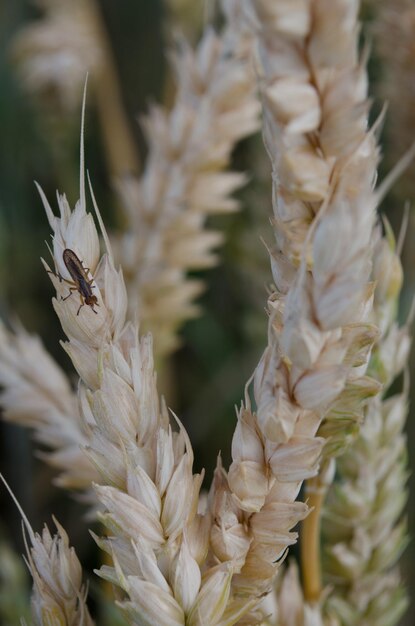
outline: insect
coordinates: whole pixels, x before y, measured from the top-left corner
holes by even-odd
[[[66,300],[76,291],[79,292],[81,303],[76,314],[79,315],[81,309],[85,304],[91,307],[92,311],[97,315],[97,311],[94,309],[94,305],[99,306],[98,303],[97,298],[92,292],[93,287],[94,289],[93,279],[88,278],[88,274],[89,268],[85,268],[80,260],[74,252],[70,249],[65,249],[63,252],[63,261],[73,281],[63,278],[59,273],[57,275],[60,281],[64,281],[70,285],[69,289],[69,293],[66,297],[62,298],[62,302]]]

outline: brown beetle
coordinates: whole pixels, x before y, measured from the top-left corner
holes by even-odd
[[[59,279],[64,281],[70,285],[69,289],[69,293],[66,297],[61,299],[64,301],[70,297],[74,291],[78,291],[80,295],[81,303],[76,314],[78,315],[82,307],[86,304],[91,307],[91,308],[96,315],[97,311],[94,309],[94,305],[99,306],[98,304],[97,297],[92,293],[93,285],[93,279],[89,279],[87,273],[90,268],[85,268],[80,260],[74,252],[70,249],[65,249],[63,252],[63,260],[68,271],[73,280],[71,281],[63,277],[58,273],[57,275]]]

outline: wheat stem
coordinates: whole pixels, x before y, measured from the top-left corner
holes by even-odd
[[[311,492],[308,485],[314,481],[307,481],[306,485],[307,503],[311,511],[307,518],[302,523],[300,537],[301,559],[301,567],[303,583],[304,597],[307,602],[316,602],[320,600],[323,587],[322,580],[320,551],[321,553],[321,539],[320,535],[321,519],[321,513],[325,496],[323,492],[312,490]]]

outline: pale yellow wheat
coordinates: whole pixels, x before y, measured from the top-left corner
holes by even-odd
[[[265,124],[264,135],[273,166],[274,223],[276,242],[271,254],[276,291],[270,298],[269,343],[254,375],[255,406],[247,395],[240,412],[232,447],[233,462],[227,475],[219,466],[212,496],[215,542],[210,546],[218,560],[237,559],[240,571],[232,580],[233,597],[255,597],[268,592],[285,551],[298,539],[292,528],[309,513],[307,505],[296,500],[303,480],[316,475],[325,438],[317,435],[323,419],[336,404],[337,414],[362,412],[361,403],[379,387],[364,377],[375,330],[368,317],[373,299],[370,278],[371,239],[375,218],[376,196],[374,190],[378,148],[367,124],[366,73],[358,55],[357,3],[319,0],[295,3],[259,1],[245,2],[248,18],[258,38]]]
[[[204,287],[201,281],[187,276],[188,271],[204,269],[216,264],[218,260],[215,250],[223,239],[222,234],[205,228],[208,216],[234,212],[239,203],[230,195],[247,181],[245,175],[227,170],[233,148],[237,142],[257,129],[259,106],[255,93],[251,47],[247,37],[236,37],[233,23],[229,17],[224,30],[219,36],[208,26],[195,52],[184,40],[180,41],[173,59],[177,85],[177,92],[172,110],[167,111],[160,107],[153,107],[145,123],[150,150],[142,178],[121,180],[119,186],[127,221],[126,231],[117,238],[115,251],[124,269],[129,298],[129,314],[132,319],[136,314],[144,330],[151,330],[157,354],[162,355],[171,352],[178,344],[178,330],[185,320],[195,316],[200,308],[193,302]]]
[[[378,238],[374,262],[374,278],[376,282],[374,316],[383,332],[375,347],[369,367],[372,375],[384,384],[383,394],[369,401],[361,432],[351,448],[338,460],[339,482],[333,485],[324,515],[323,530],[326,578],[332,587],[327,603],[326,612],[337,615],[344,626],[395,626],[406,608],[408,601],[401,581],[397,562],[407,542],[406,522],[402,514],[407,498],[407,446],[404,430],[408,409],[409,378],[406,372],[401,391],[391,394],[390,388],[395,379],[407,368],[410,345],[409,322],[400,328],[397,323],[398,301],[402,280],[402,271],[391,232],[387,238]]]

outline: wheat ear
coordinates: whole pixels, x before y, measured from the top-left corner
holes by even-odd
[[[145,123],[150,150],[142,178],[120,181],[119,188],[129,227],[116,243],[116,254],[124,269],[129,298],[130,316],[138,315],[143,329],[153,332],[156,352],[164,355],[178,345],[177,329],[183,321],[197,314],[198,309],[193,301],[202,289],[202,282],[187,277],[188,270],[203,269],[216,264],[217,256],[213,251],[223,239],[221,233],[205,230],[208,215],[228,213],[237,210],[238,202],[230,195],[246,182],[246,175],[226,171],[234,144],[258,128],[259,105],[256,96],[251,55],[250,38],[236,35],[233,19],[238,10],[228,7],[228,19],[224,30],[219,36],[208,26],[195,52],[184,40],[178,41],[178,48],[172,59],[177,81],[177,92],[172,111],[153,106]]]
[[[234,596],[256,596],[268,591],[282,558],[298,536],[291,528],[308,513],[308,506],[296,500],[303,480],[316,475],[326,438],[317,434],[329,410],[340,432],[345,408],[354,420],[363,403],[380,385],[364,376],[376,330],[368,318],[372,303],[373,289],[370,283],[371,238],[375,219],[376,196],[374,188],[378,155],[373,131],[367,129],[366,74],[358,58],[357,3],[319,0],[299,3],[258,1],[246,2],[247,15],[258,37],[265,125],[264,136],[273,166],[274,221],[276,244],[272,251],[272,269],[277,290],[270,299],[269,343],[254,375],[255,408],[248,394],[242,407],[232,445],[233,462],[227,475],[219,468],[212,498],[217,538],[212,550],[221,561],[237,554],[241,571],[232,579]],[[232,544],[227,538],[242,533],[246,543]],[[319,599],[320,587],[312,598]]]
[[[411,340],[409,332],[410,319],[402,328],[397,323],[398,300],[402,281],[402,270],[392,234],[388,226],[388,238],[378,237],[374,260],[374,278],[376,282],[374,316],[382,332],[374,350],[369,367],[372,375],[384,384],[383,394],[371,400],[368,405],[364,423],[355,444],[338,460],[339,482],[333,485],[323,517],[325,572],[332,589],[326,607],[327,613],[338,615],[345,626],[356,626],[363,623],[369,626],[391,626],[396,625],[409,603],[400,578],[397,561],[408,540],[405,519],[401,516],[407,500],[407,454],[404,430],[408,409],[409,379],[405,372],[401,392],[390,394],[391,385],[407,368]]]
[[[54,306],[67,337],[65,347],[80,375],[79,400],[85,428],[89,431],[89,443],[85,452],[101,474],[101,484],[95,485],[96,495],[103,508],[100,518],[108,530],[108,537],[96,539],[100,546],[111,554],[114,565],[101,567],[100,575],[119,586],[125,594],[119,602],[129,622],[170,626],[174,624],[196,626],[235,623],[235,614],[246,608],[247,600],[237,599],[230,604],[231,617],[227,613],[234,563],[205,562],[209,539],[210,514],[198,513],[199,491],[203,475],[192,474],[193,452],[187,436],[180,424],[177,432],[173,431],[165,405],[158,398],[153,364],[151,335],[138,338],[137,329],[130,323],[125,323],[127,304],[122,274],[115,269],[109,241],[101,222],[107,252],[99,259],[98,237],[91,217],[86,211],[83,179],[81,175],[81,198],[73,212],[63,197],[58,196],[60,216],[54,217],[46,198],[42,195],[53,234],[53,249],[56,272],[49,275],[57,291]],[[79,293],[68,297],[66,282],[69,272],[63,261],[63,250],[71,249],[91,272],[96,300],[93,306],[86,303],[80,308]]]
[[[69,547],[69,539],[63,527],[53,518],[58,532],[53,536],[45,524],[41,535],[34,532],[22,508],[1,473],[0,479],[5,485],[17,507],[22,517],[23,527],[28,533],[31,545],[29,546],[25,537],[27,557],[26,563],[33,580],[33,588],[31,598],[31,615],[33,626],[93,626],[94,622],[91,618],[86,603],[87,590],[82,582],[82,568],[73,547]]]
[[[81,102],[86,72],[94,72],[99,69],[103,62],[103,54],[97,39],[97,33],[90,19],[89,0],[75,0],[69,3],[52,0],[42,0],[44,13],[42,18],[21,29],[13,40],[11,53],[18,65],[18,70],[25,89],[33,95],[40,96],[44,93],[53,92],[62,109],[68,112],[76,110]]]
[[[42,457],[60,473],[55,481],[59,486],[69,489],[89,490],[92,483],[99,475],[80,449],[87,444],[88,440],[79,417],[78,403],[65,374],[49,354],[38,337],[30,335],[20,326],[13,332],[8,330],[0,323],[0,383],[3,388],[1,395],[1,404],[4,411],[4,418],[9,422],[33,429],[36,442],[47,448],[48,452],[42,452]]]

